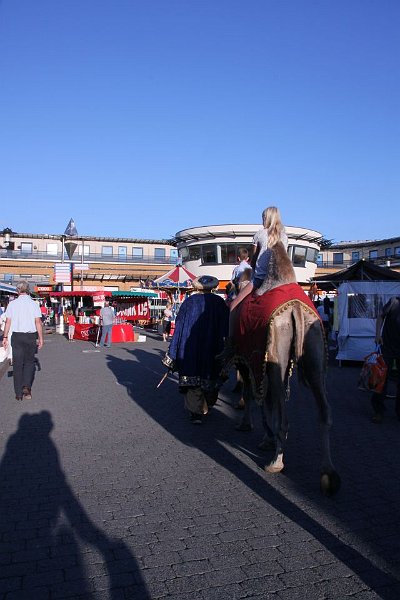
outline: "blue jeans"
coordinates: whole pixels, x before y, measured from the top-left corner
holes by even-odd
[[[112,337],[112,324],[108,325],[103,325],[102,328],[102,333],[100,342],[100,346],[102,346],[106,345],[106,337],[107,339],[107,345],[111,345]]]

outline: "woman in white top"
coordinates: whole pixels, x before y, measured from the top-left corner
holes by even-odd
[[[287,250],[288,244],[288,238],[285,232],[285,228],[281,220],[280,210],[276,207],[272,206],[265,209],[262,214],[263,228],[257,231],[253,239],[253,254],[252,265],[254,269],[253,278],[251,282],[242,289],[235,300],[231,303],[230,308],[232,310],[249,294],[254,290],[260,287],[268,273],[268,268],[271,255],[271,248],[281,241]]]
[[[163,315],[163,320],[162,324],[163,330],[163,341],[167,341],[170,334],[171,328],[171,324],[173,315],[172,310],[172,306],[171,302],[167,302]]]

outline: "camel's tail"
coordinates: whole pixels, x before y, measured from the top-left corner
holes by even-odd
[[[293,304],[292,315],[294,335],[293,340],[293,349],[294,359],[296,363],[300,363],[303,353],[305,334],[305,316],[303,308],[300,302],[295,301]]]

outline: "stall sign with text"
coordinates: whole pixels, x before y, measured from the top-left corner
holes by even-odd
[[[134,321],[141,320],[146,321],[150,319],[150,310],[149,303],[147,299],[139,299],[136,301],[131,301],[128,303],[118,303],[116,309],[116,316],[130,321]]]

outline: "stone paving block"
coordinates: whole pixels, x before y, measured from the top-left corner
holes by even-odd
[[[14,592],[10,592],[5,596],[5,600],[50,600],[50,591],[46,586],[41,588],[37,588],[28,590],[22,590]]]
[[[41,572],[51,570],[64,569],[78,565],[78,557],[74,554],[75,555],[39,560],[37,563],[37,568],[38,572]]]
[[[242,568],[243,571],[249,579],[262,577],[280,574],[285,572],[284,568],[276,561],[272,560],[267,562],[259,562],[248,565],[243,565]]]
[[[315,587],[319,592],[324,593],[327,597],[336,598],[353,595],[367,588],[367,586],[354,577],[342,577],[334,580],[315,582]]]
[[[351,600],[382,600],[382,596],[378,594],[378,593],[371,590],[364,590],[362,591],[357,593],[351,596]]]
[[[208,588],[207,590],[203,590],[202,595],[202,600],[239,600],[248,597],[239,584],[235,584],[231,585],[227,585],[222,587],[218,587]],[[181,600],[181,596],[177,596],[177,600]],[[187,599],[190,600],[189,594]]]
[[[271,595],[274,595],[285,587],[278,577],[274,576],[265,576],[267,577],[252,578],[247,580],[240,583],[241,588],[247,593],[248,597],[259,596],[263,597],[267,597]]]
[[[48,571],[34,574],[26,575],[23,580],[23,587],[29,590],[38,587],[50,586],[54,584],[60,583],[64,581],[64,574],[62,570],[56,571]]]
[[[174,564],[173,570],[176,576],[180,576],[182,577],[190,575],[203,574],[212,570],[209,560],[194,560],[189,562],[185,562],[182,564]]]
[[[4,593],[6,592],[20,590],[22,587],[22,577],[8,577],[4,579],[0,579],[0,593]]]
[[[124,587],[137,584],[136,578],[134,573],[128,572],[122,572],[113,575],[112,579],[107,575],[101,575],[97,576],[90,580],[92,585],[95,590],[105,590],[117,588],[124,588]]]
[[[49,587],[51,599],[56,599],[67,598],[81,595],[92,592],[94,589],[93,584],[85,579],[82,579],[56,584]]]
[[[28,550],[22,550],[12,553],[12,562],[16,563],[27,562],[35,561],[48,558],[50,557],[50,550],[47,548],[36,548]]]
[[[278,575],[279,578],[283,583],[285,587],[295,587],[298,585],[312,585],[316,583],[324,580],[318,568],[309,568],[299,571],[287,573],[282,573]]]
[[[267,547],[265,548],[261,548],[257,550],[244,551],[243,555],[249,564],[256,564],[260,562],[277,561],[283,558],[279,548],[271,547]]]
[[[248,560],[243,553],[227,553],[219,554],[211,554],[208,559],[209,560],[211,569],[213,570],[233,568],[239,567],[250,564]]]
[[[173,597],[178,594],[189,593],[193,593],[198,592],[200,598],[202,595],[202,590],[208,588],[209,583],[209,579],[206,573],[201,575],[190,576],[184,577],[177,577],[173,580],[165,582],[165,586],[167,590],[171,597]]]
[[[3,578],[9,577],[22,576],[32,574],[37,572],[37,565],[35,561],[30,562],[14,563],[0,566],[0,577]]]
[[[298,585],[300,586],[286,588],[277,592],[277,600],[325,600],[326,597],[325,594],[311,585]],[[335,599],[339,600],[339,598]]]

